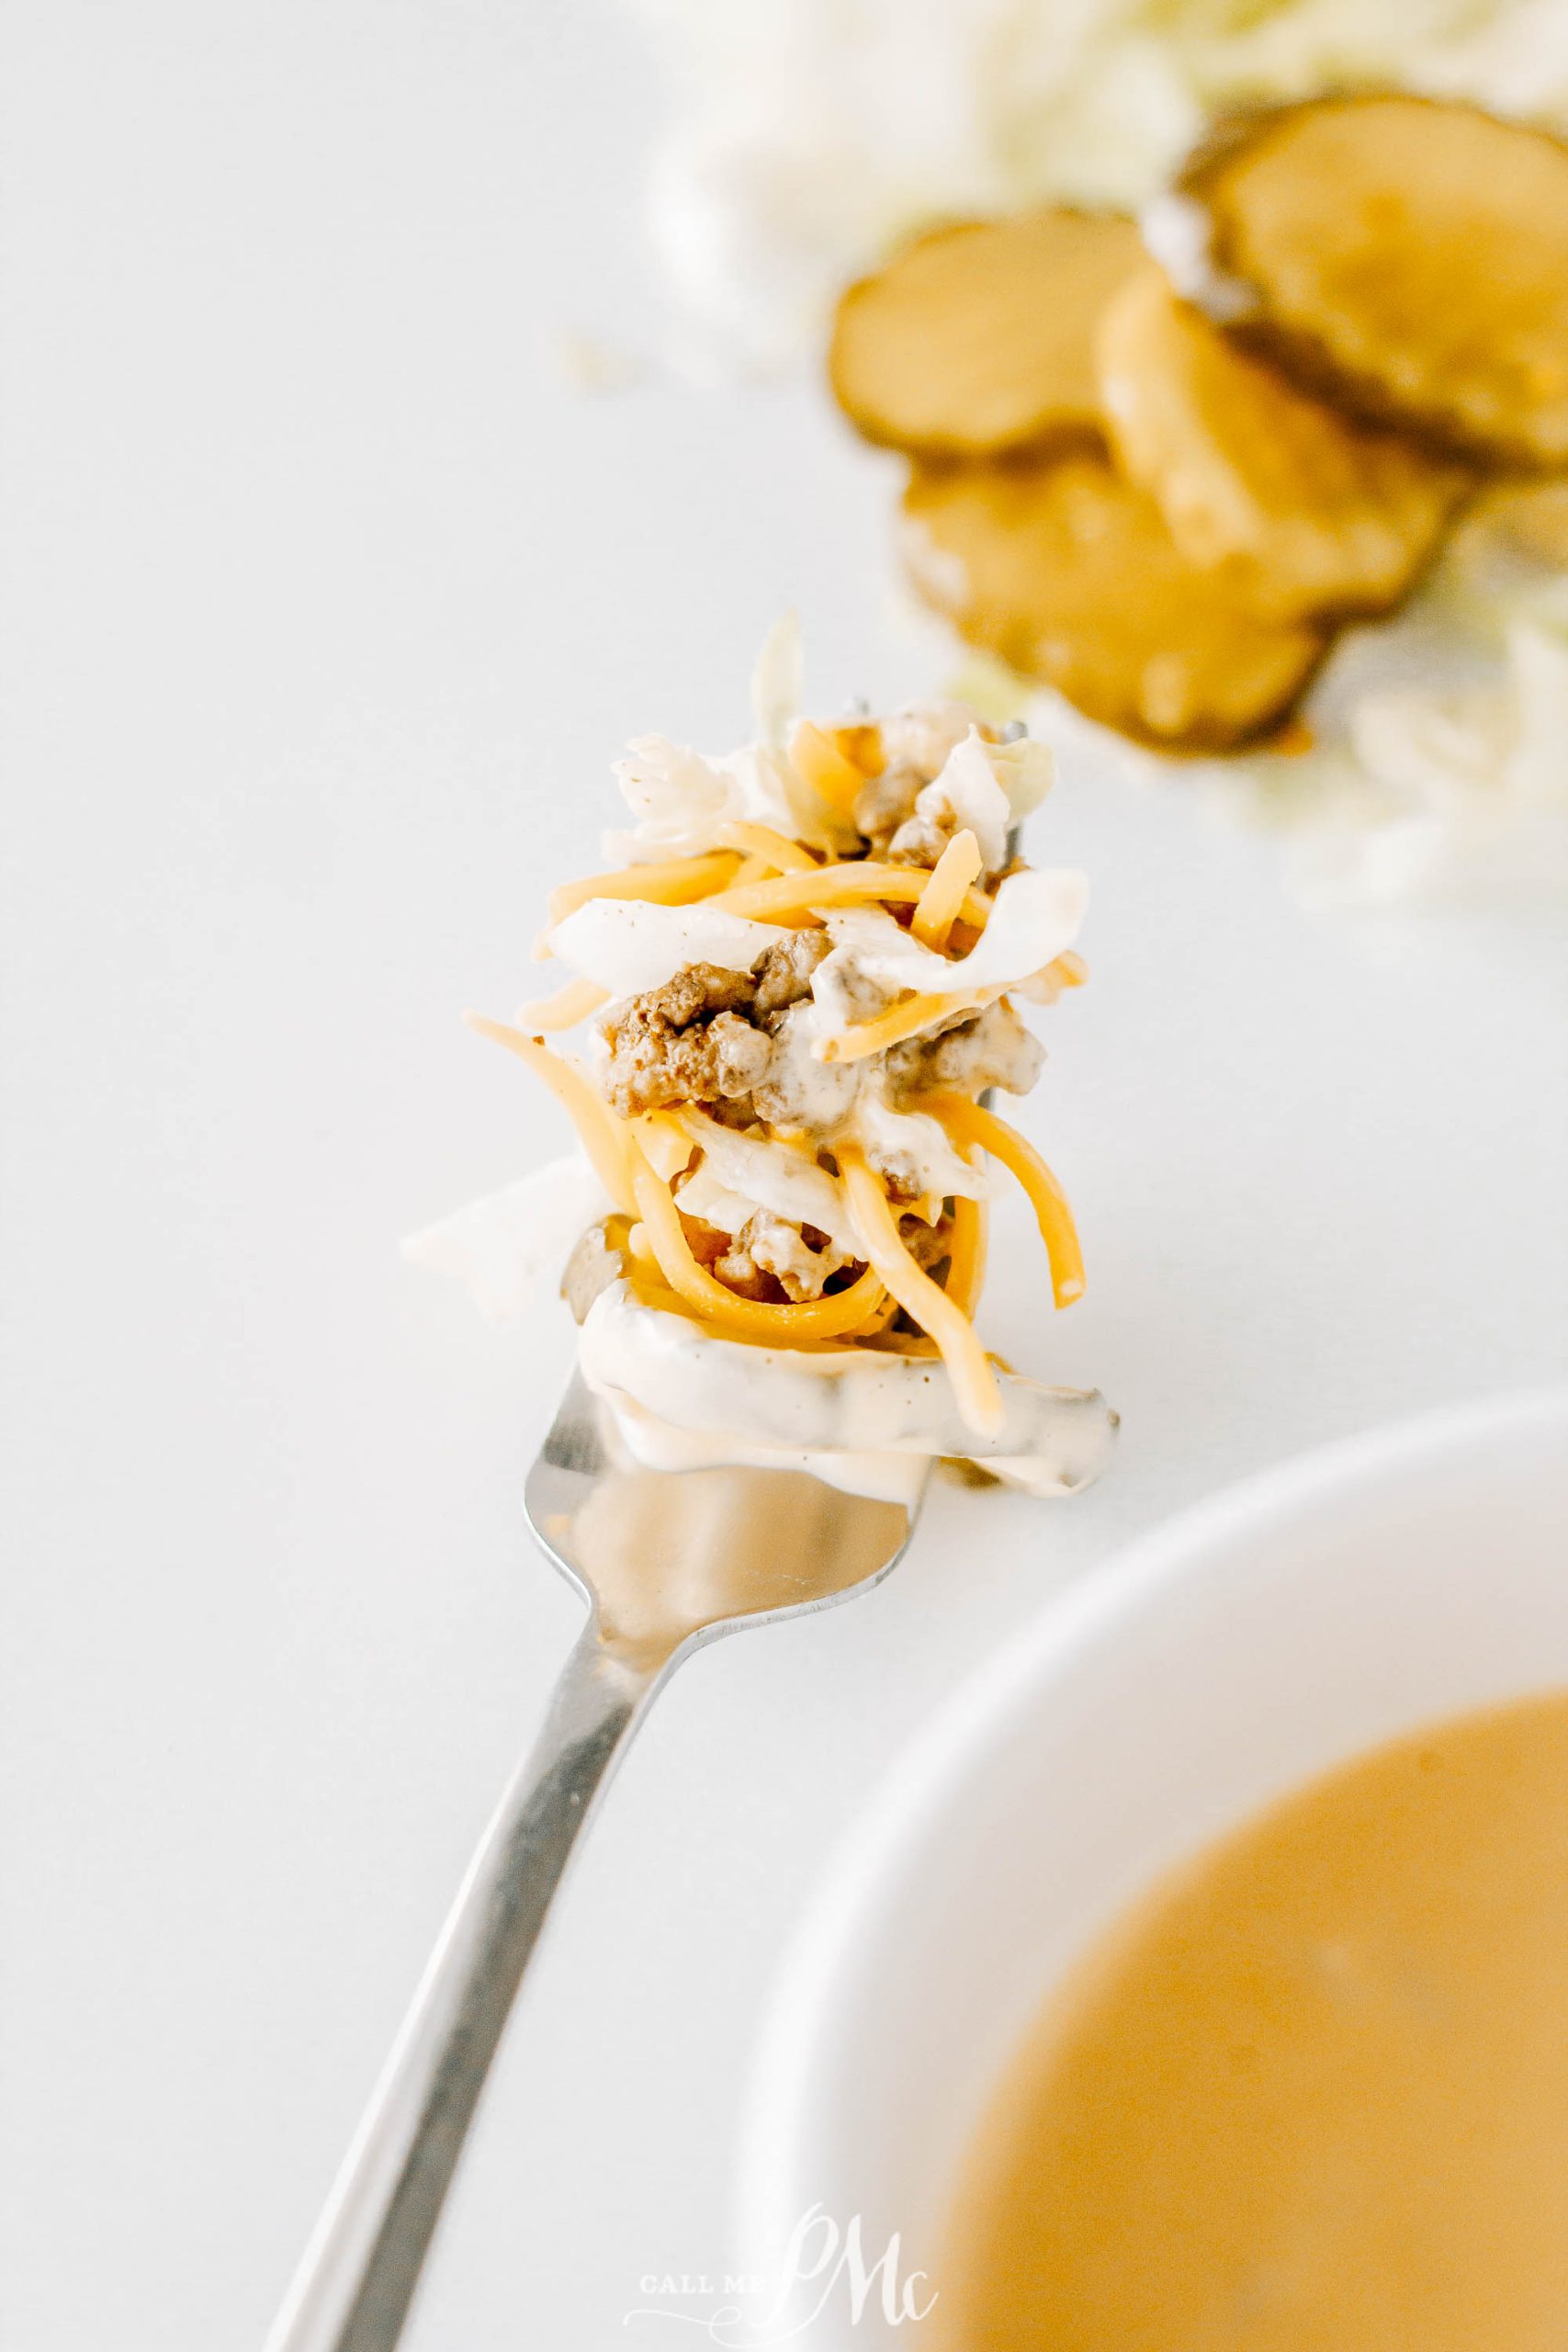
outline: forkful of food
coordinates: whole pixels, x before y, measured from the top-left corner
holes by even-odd
[[[829,1606],[877,1584],[904,1551],[934,1464],[1047,1498],[1087,1487],[1107,1462],[1116,1420],[1099,1391],[1046,1384],[988,1353],[976,1330],[995,1171],[1021,1185],[1041,1236],[1058,1308],[1082,1295],[1083,1265],[1067,1199],[1039,1151],[987,1098],[1029,1091],[1043,1057],[1019,1008],[1049,1007],[1087,977],[1076,947],[1087,888],[1076,870],[1029,867],[1017,854],[1018,827],[1050,787],[1051,754],[1020,729],[997,729],[953,702],[828,725],[799,718],[799,639],[788,624],[772,637],[753,685],[758,740],[718,760],[649,736],[633,743],[617,771],[634,822],[605,843],[614,866],[556,892],[540,945],[570,977],[509,1021],[468,1020],[551,1088],[576,1130],[579,1150],[412,1238],[413,1261],[462,1277],[491,1314],[518,1312],[547,1271],[556,1272],[577,1325],[577,1370],[525,1490],[533,1532],[589,1607],[545,1725],[490,1826],[273,2336],[268,2352],[389,2352],[400,2337],[490,2064],[555,1891],[595,1801],[655,1693],[682,1657],[724,1633]],[[581,1027],[587,1043],[574,1055],[551,1041]]]

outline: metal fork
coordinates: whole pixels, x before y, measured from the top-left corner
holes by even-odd
[[[574,1377],[525,1487],[526,1515],[544,1551],[589,1604],[589,1619],[562,1671],[538,1740],[517,1770],[484,1836],[271,2335],[266,2352],[389,2352],[398,2344],[483,2084],[555,1892],[594,1804],[657,1690],[680,1662],[719,1635],[829,1606],[879,1582],[905,1550],[918,1507],[842,1494],[804,1472],[733,1468],[652,1472],[625,1459],[591,1393]]]

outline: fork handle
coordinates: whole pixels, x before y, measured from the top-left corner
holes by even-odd
[[[538,1739],[515,1773],[480,1843],[266,2346],[265,2352],[391,2352],[398,2343],[484,2082],[556,1890],[593,1804],[660,1679],[660,1668],[630,1665],[603,1648],[592,1620],[565,1665]]]

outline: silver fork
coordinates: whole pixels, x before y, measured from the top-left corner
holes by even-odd
[[[847,1495],[802,1472],[727,1467],[659,1473],[619,1459],[592,1394],[574,1377],[525,1487],[526,1515],[544,1551],[589,1604],[589,1619],[562,1671],[539,1737],[514,1774],[482,1839],[267,2344],[266,2352],[389,2352],[398,2344],[480,2092],[555,1892],[593,1806],[653,1697],[675,1667],[706,1643],[738,1630],[822,1609],[871,1588],[891,1570],[908,1544],[917,1507]]]

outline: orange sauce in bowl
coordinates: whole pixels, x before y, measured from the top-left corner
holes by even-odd
[[[1554,1693],[1439,1724],[1352,1761],[1231,1834],[1154,1891],[1102,1940],[1048,2005],[976,2138],[962,2184],[926,2344],[951,2352],[1562,2352],[1568,2345],[1568,1693]]]

